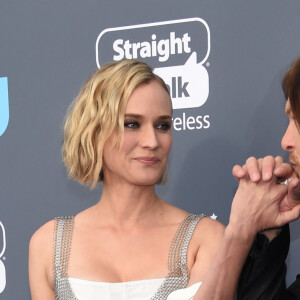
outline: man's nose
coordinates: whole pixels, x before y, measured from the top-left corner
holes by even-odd
[[[285,133],[282,138],[281,145],[283,150],[290,152],[294,149],[294,142],[293,131],[292,124],[290,123],[287,128]]]

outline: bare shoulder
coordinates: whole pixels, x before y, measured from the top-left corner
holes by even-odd
[[[198,223],[195,229],[192,240],[191,239],[192,244],[198,253],[199,249],[201,252],[206,251],[212,251],[217,248],[218,248],[223,238],[225,227],[222,223],[209,217],[203,217]]]
[[[203,217],[199,222],[197,227],[196,230],[196,234],[202,233],[201,234],[204,238],[208,238],[213,237],[214,239],[218,238],[222,239],[224,233],[225,227],[222,223],[216,220],[209,217]]]
[[[46,291],[51,291],[51,287],[53,286],[52,261],[53,253],[53,246],[54,220],[51,220],[43,225],[35,232],[31,238],[29,245],[29,277],[31,290],[33,299],[34,299],[33,295],[38,291],[43,290],[46,294]]]
[[[41,250],[42,250],[42,252],[50,250],[48,249],[50,248],[45,246],[51,246],[53,242],[54,224],[55,220],[50,220],[52,221],[49,221],[43,225],[33,234],[31,238],[29,247],[30,251]]]
[[[199,221],[194,231],[193,236],[191,242],[195,247],[199,248],[200,246],[213,244],[218,243],[222,240],[224,234],[225,226],[220,222],[209,217],[203,216]]]

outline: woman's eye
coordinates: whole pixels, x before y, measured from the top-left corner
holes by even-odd
[[[134,121],[130,122],[129,121],[124,123],[124,127],[127,128],[134,129],[139,128],[139,123]]]
[[[166,122],[163,122],[156,125],[156,127],[157,129],[165,131],[168,131],[171,127],[170,123]]]

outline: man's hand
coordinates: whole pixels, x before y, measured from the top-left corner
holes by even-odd
[[[272,180],[276,180],[275,184],[279,185],[287,179],[292,178],[288,183],[287,188],[287,193],[278,203],[278,213],[279,215],[285,212],[291,211],[290,215],[285,215],[285,219],[280,219],[286,221],[286,223],[290,222],[298,218],[297,208],[293,210],[300,202],[300,186],[298,176],[294,172],[292,166],[284,162],[282,157],[278,156],[277,157],[267,156],[267,157],[258,159],[251,157],[247,159],[245,165],[241,166],[237,165],[233,167],[232,173],[239,181],[246,178],[254,183],[265,182],[269,182]],[[281,228],[275,228],[275,224],[270,227],[265,227],[265,230],[261,232],[271,241],[280,232]],[[279,226],[285,225],[283,224]]]
[[[252,157],[248,158],[244,166],[236,165],[232,169],[233,176],[239,180],[243,178],[248,175],[252,182],[258,182],[262,180],[266,182],[270,181],[274,175],[277,179],[278,183],[282,182],[289,178],[293,178],[288,183],[288,192],[287,197],[283,198],[280,207],[280,211],[285,211],[291,209],[300,203],[300,182],[298,177],[290,164],[284,163],[282,156],[273,157],[271,156],[267,156],[259,159]]]
[[[228,225],[233,231],[239,235],[247,236],[251,237],[255,236],[257,232],[263,231],[267,229],[281,227],[287,223],[292,221],[298,218],[300,214],[300,203],[292,208],[284,211],[279,208],[283,198],[285,198],[288,192],[288,188],[286,185],[278,184],[275,176],[269,181],[263,181],[262,179],[258,182],[252,182],[248,175],[245,178],[241,179],[232,204],[229,225]]]

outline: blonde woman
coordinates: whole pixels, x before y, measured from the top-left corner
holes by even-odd
[[[166,299],[171,292],[197,284],[192,288],[197,289],[203,279],[218,248],[223,235],[224,226],[218,222],[202,215],[192,215],[185,211],[169,204],[155,194],[155,185],[165,181],[168,156],[172,143],[171,123],[172,119],[172,105],[168,90],[164,82],[154,74],[147,64],[132,60],[126,60],[106,65],[96,71],[86,82],[71,107],[67,116],[64,129],[63,160],[70,176],[82,184],[87,184],[94,188],[100,180],[103,186],[98,203],[73,217],[56,219],[44,224],[33,236],[30,243],[29,271],[32,300],[73,299],[84,300],[107,299]]]

